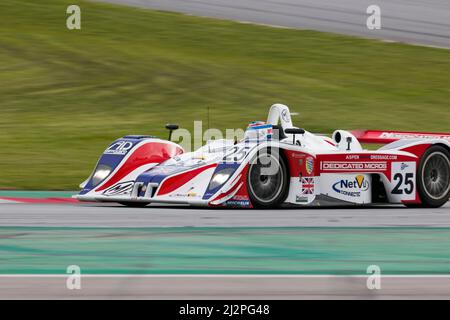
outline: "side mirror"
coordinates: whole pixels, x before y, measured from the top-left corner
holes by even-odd
[[[170,141],[171,140],[172,134],[173,131],[178,129],[179,127],[178,125],[174,124],[166,124],[165,128],[169,130],[169,136],[168,140]]]
[[[287,128],[289,129],[285,129],[284,132],[288,134],[304,134],[305,132],[305,130],[300,128]]]
[[[295,135],[298,134],[304,134],[305,132],[305,130],[301,128],[287,128],[289,129],[285,129],[284,132],[288,134],[293,134],[293,143],[295,146],[295,140],[296,142]]]

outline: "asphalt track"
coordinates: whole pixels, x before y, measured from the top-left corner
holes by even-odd
[[[366,286],[367,277],[301,276],[253,276],[249,275],[235,276],[210,275],[206,276],[161,275],[135,276],[120,275],[116,276],[87,276],[82,279],[82,290],[68,290],[65,285],[67,277],[61,274],[57,276],[9,275],[0,275],[0,299],[180,299],[450,299],[450,277],[404,277],[382,278],[382,290],[369,290]],[[189,226],[202,227],[233,227],[248,226],[291,227],[295,226],[308,227],[390,227],[394,230],[398,227],[450,227],[450,202],[443,208],[426,210],[420,209],[408,209],[400,206],[358,208],[353,207],[335,208],[314,208],[270,210],[231,210],[167,206],[150,206],[146,208],[128,208],[112,204],[85,203],[81,204],[15,204],[1,203],[0,208],[0,227],[51,227],[85,227],[185,227]],[[36,259],[32,256],[23,253],[27,259]],[[22,247],[19,241],[15,246]],[[437,249],[431,245],[430,250]]]
[[[341,0],[334,1],[328,0],[102,0],[108,2],[161,10],[171,11],[215,18],[228,19],[246,22],[301,29],[307,29],[393,41],[450,48],[450,2],[446,0]],[[374,4],[378,5],[381,10],[381,30],[369,30],[366,25],[367,15],[367,7]]]
[[[289,208],[273,210],[250,210],[195,208],[183,206],[160,206],[152,205],[145,208],[129,208],[113,204],[98,204],[94,203],[57,205],[35,204],[15,204],[1,203],[0,208],[0,227],[10,226],[37,227],[113,227],[117,228],[126,227],[397,227],[401,226],[418,227],[450,227],[450,203],[439,209],[409,209],[402,206],[374,207],[324,207],[293,209]]]
[[[313,299],[431,299],[445,299],[450,297],[450,277],[381,277],[379,290],[369,290],[367,286],[367,277],[340,277],[326,276],[322,277],[286,276],[135,276],[81,276],[81,290],[68,290],[66,286],[67,276],[33,276],[0,276],[0,299],[149,299],[192,300],[196,299],[207,300],[239,300],[244,299],[271,300],[282,299],[286,300]],[[178,310],[168,309],[167,313],[173,314]],[[186,306],[181,302],[179,306]]]

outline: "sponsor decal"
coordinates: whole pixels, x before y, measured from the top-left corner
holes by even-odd
[[[194,190],[194,187],[190,187],[189,190],[186,191],[186,193],[182,193],[170,194],[169,197],[180,197],[182,198],[191,197],[193,198],[201,196],[192,190]]]
[[[309,156],[306,160],[306,171],[309,176],[313,171],[314,169],[314,158],[310,157]]]
[[[386,132],[382,132],[380,136],[380,138],[385,139],[393,139],[397,140],[404,139],[437,139],[450,140],[450,135],[446,134],[442,134],[414,133],[406,133]]]
[[[112,187],[109,188],[103,192],[103,195],[108,196],[120,195],[124,195],[131,194],[131,192],[133,188],[134,183],[133,181],[130,181],[126,182],[117,184]]]
[[[232,199],[232,200],[243,201],[249,201],[249,200],[248,196],[242,195],[235,195]]]
[[[382,155],[374,154],[376,155],[371,155],[370,158],[372,160],[395,160],[399,157],[396,155]]]
[[[119,141],[117,142],[112,144],[104,153],[104,154],[119,155],[126,155],[131,148],[133,147],[133,143],[128,141]]]
[[[197,193],[193,192],[188,192],[190,193],[183,193],[169,194],[168,196],[172,198],[191,198],[200,197]]]
[[[401,171],[402,171],[409,167],[409,165],[405,163],[401,163],[401,169],[400,167]]]
[[[297,194],[296,198],[296,202],[299,203],[307,203],[309,202],[309,198],[304,196],[298,196]]]
[[[358,175],[353,179],[343,179],[333,184],[333,190],[338,193],[346,196],[355,197],[361,197],[361,193],[369,190],[370,184],[368,180],[362,175]]]
[[[387,170],[387,162],[340,162],[326,161],[321,163],[321,171],[341,171],[345,172],[360,171],[366,172],[379,171],[383,171]]]
[[[282,119],[286,122],[290,122],[290,118],[287,110],[285,108],[281,113],[281,115]]]
[[[226,206],[230,206],[245,207],[249,207],[250,205],[250,201],[248,200],[229,200],[226,202]]]
[[[348,155],[346,156],[346,160],[361,160],[365,159],[376,160],[395,160],[399,157],[397,155],[393,155],[377,154],[370,154],[372,155],[367,154],[363,154],[359,155],[357,154],[351,154],[353,155]]]
[[[304,157],[305,159],[305,154],[302,153],[292,152],[291,155],[292,158],[298,158],[302,159],[298,161],[301,161]]]
[[[314,178],[310,177],[311,178],[302,178],[301,181],[302,195],[313,195],[315,190],[315,182]]]

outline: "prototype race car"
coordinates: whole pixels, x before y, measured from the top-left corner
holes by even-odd
[[[413,207],[440,207],[448,201],[450,194],[450,134],[399,132],[361,131],[350,132],[341,130],[335,131],[331,138],[323,135],[317,135],[293,126],[288,106],[276,104],[270,108],[267,122],[253,122],[248,126],[243,141],[221,140],[211,141],[196,151],[185,153],[182,147],[173,142],[146,136],[126,136],[115,141],[104,152],[91,176],[80,186],[82,190],[76,198],[82,201],[118,202],[130,206],[144,206],[150,203],[178,203],[194,205],[256,208],[268,208],[282,205],[353,204],[395,203]],[[362,149],[361,142],[390,143],[375,151],[370,151]],[[168,126],[172,133],[178,126]]]

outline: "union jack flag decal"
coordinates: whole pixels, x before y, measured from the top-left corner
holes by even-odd
[[[310,177],[306,177],[308,178],[303,178],[301,179],[302,187],[302,194],[307,195],[313,195],[315,190],[315,183],[314,178]]]

